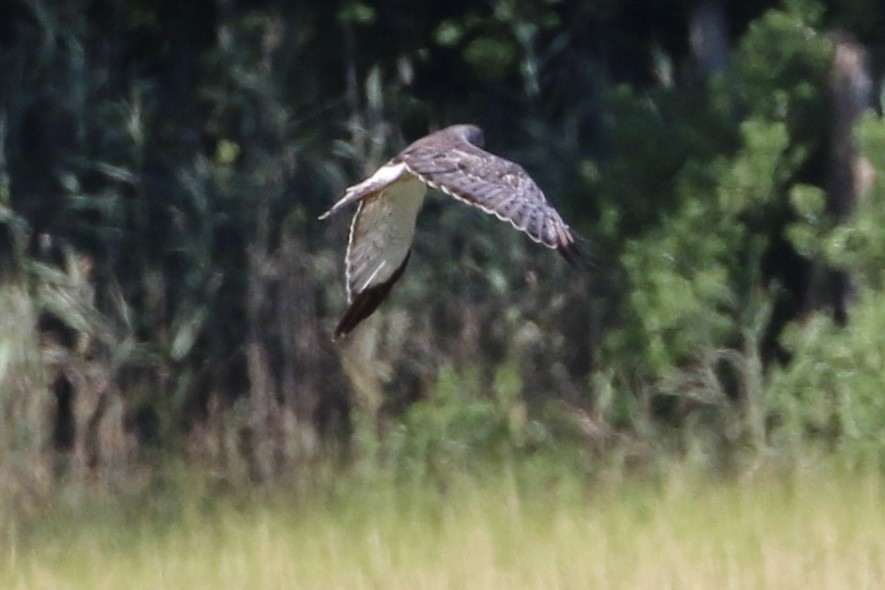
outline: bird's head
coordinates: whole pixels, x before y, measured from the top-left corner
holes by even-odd
[[[460,124],[451,126],[449,130],[458,135],[466,141],[478,147],[483,147],[484,143],[484,135],[482,130],[478,126],[470,124]]]

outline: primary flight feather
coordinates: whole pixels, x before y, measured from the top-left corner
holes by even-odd
[[[543,193],[521,166],[483,150],[483,135],[481,129],[473,125],[453,125],[417,140],[363,181],[347,189],[344,196],[319,218],[325,219],[350,204],[359,203],[351,225],[346,256],[346,279],[349,307],[335,330],[336,337],[346,334],[376,309],[402,274],[408,261],[414,236],[416,219],[429,186],[509,223],[535,241],[558,251],[572,264],[582,259],[576,245],[577,235],[562,219],[558,212],[548,204]]]

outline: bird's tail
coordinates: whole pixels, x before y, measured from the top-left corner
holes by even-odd
[[[320,220],[324,220],[346,206],[361,200],[381,191],[405,173],[405,166],[401,163],[389,162],[377,170],[373,175],[359,183],[350,187],[346,190],[345,195],[328,210],[319,217]]]
[[[346,191],[344,196],[329,209],[318,217],[319,220],[324,220],[345,207],[370,195],[371,191],[368,192],[359,190],[362,185],[357,185],[350,188]]]

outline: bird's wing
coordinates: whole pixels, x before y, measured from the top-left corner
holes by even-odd
[[[563,220],[560,215],[547,201],[542,191],[520,165],[485,151],[456,134],[439,132],[416,142],[393,160],[403,162],[408,171],[430,186],[511,224],[517,229],[524,232],[534,241],[561,252],[569,262],[577,263],[582,259],[576,244],[577,235]]]
[[[336,337],[346,334],[376,309],[402,274],[407,263],[414,235],[416,218],[423,203],[426,186],[413,176],[407,173],[373,194],[369,193],[358,198],[359,207],[352,221],[346,255],[346,278],[349,307],[335,331]]]

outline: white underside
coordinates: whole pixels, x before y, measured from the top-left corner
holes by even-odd
[[[351,233],[347,254],[347,282],[349,299],[366,289],[389,281],[406,258],[414,238],[416,219],[424,201],[426,186],[416,177],[406,172],[404,166],[398,164],[383,166],[370,180],[393,181],[376,197],[362,201],[351,227]]]
[[[380,167],[369,177],[363,181],[358,186],[365,184],[381,184],[392,183],[399,179],[404,175],[408,173],[405,164],[401,162],[397,163],[388,162]]]

